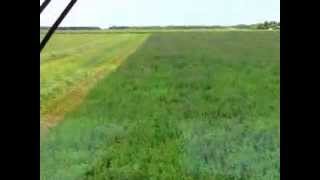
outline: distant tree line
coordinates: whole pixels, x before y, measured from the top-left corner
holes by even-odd
[[[280,22],[272,21],[265,21],[264,23],[252,24],[248,25],[244,24],[235,25],[231,26],[221,26],[217,25],[207,26],[113,26],[109,27],[109,29],[114,30],[136,29],[138,30],[141,29],[184,29],[220,29],[227,28],[246,29],[280,29]]]
[[[222,26],[218,25],[204,26],[198,26],[194,25],[184,26],[175,25],[165,26],[112,26],[107,29],[114,30],[135,30],[133,29],[139,30],[143,30],[172,29],[222,29],[226,28],[245,29],[262,29],[260,30],[268,29],[279,30],[280,28],[280,22],[272,21],[264,21],[266,22],[256,24],[252,24],[246,25],[248,24],[242,24],[230,26]],[[70,27],[64,26],[66,27],[59,27],[58,30],[103,30],[99,27],[91,26],[74,27]],[[51,27],[46,26],[42,26],[41,28],[40,26],[40,30],[47,30]]]
[[[257,29],[280,29],[280,22],[272,21],[264,21],[266,22],[257,24]]]
[[[112,26],[108,28],[111,29],[115,29],[113,30],[120,29],[204,29],[221,28],[225,28],[222,26]]]
[[[58,27],[57,31],[58,30],[101,30],[101,28],[99,27],[91,27],[93,26],[88,27],[82,26],[84,27]],[[41,28],[40,26],[40,30],[47,30],[51,27],[46,26],[42,26]]]

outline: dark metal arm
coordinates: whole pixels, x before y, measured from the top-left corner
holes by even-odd
[[[71,0],[70,2],[59,17],[53,25],[49,30],[48,32],[43,39],[40,44],[40,53],[47,43],[55,31],[63,20],[74,5],[75,4],[77,0]],[[40,14],[41,12],[41,7],[40,9]]]
[[[52,0],[45,0],[40,7],[40,15],[42,12],[47,6],[50,2]]]

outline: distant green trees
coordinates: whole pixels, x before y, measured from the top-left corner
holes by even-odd
[[[89,27],[82,26],[84,27],[58,27],[58,30],[101,30],[101,28],[99,27],[87,26]],[[47,26],[43,26],[39,28],[41,29],[39,30],[47,30],[51,28]]]
[[[265,21],[264,23],[260,23],[257,25],[257,29],[280,29],[280,22],[272,21]]]
[[[221,28],[225,28],[227,27],[215,25],[211,26],[205,26],[187,25],[186,26],[180,25],[182,26],[176,25],[173,25],[169,26],[112,26],[108,28],[111,29],[143,29],[214,29]]]
[[[260,30],[266,29],[279,30],[280,28],[280,22],[272,21],[264,21],[266,22],[255,24],[241,24],[230,26],[221,26],[217,25],[203,26],[187,25],[183,26],[184,25],[178,26],[173,26],[175,25],[169,26],[113,26],[109,27],[109,29],[114,30],[128,29],[133,30],[140,30],[145,29],[143,30],[156,29],[223,29],[227,28],[244,29],[262,29]]]
[[[263,30],[267,29],[278,30],[280,29],[280,22],[274,21],[266,21],[262,23],[252,24],[240,24],[231,26],[211,25],[206,26],[188,25],[183,25],[157,26],[112,26],[107,29],[114,30],[147,30],[168,29],[224,29],[228,28],[243,29],[259,29]],[[59,27],[58,30],[103,30],[99,27]],[[39,30],[47,30],[51,27],[43,26],[39,28],[41,29]]]

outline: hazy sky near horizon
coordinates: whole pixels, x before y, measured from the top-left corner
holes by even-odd
[[[251,24],[268,20],[273,20],[280,21],[280,0],[78,0],[73,8],[60,26],[99,26],[105,28],[111,26],[144,26],[159,25],[163,26],[168,25],[224,25],[247,24]],[[50,0],[52,1],[40,17],[40,26],[51,26],[61,12],[70,0]],[[44,1],[40,0],[40,4]]]

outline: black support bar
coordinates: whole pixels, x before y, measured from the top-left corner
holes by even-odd
[[[70,2],[59,17],[53,25],[49,30],[48,32],[43,39],[40,44],[40,53],[47,43],[55,31],[63,20],[74,5],[75,4],[77,0],[71,0]]]
[[[40,15],[42,12],[47,6],[50,2],[52,0],[45,0],[40,7]]]

